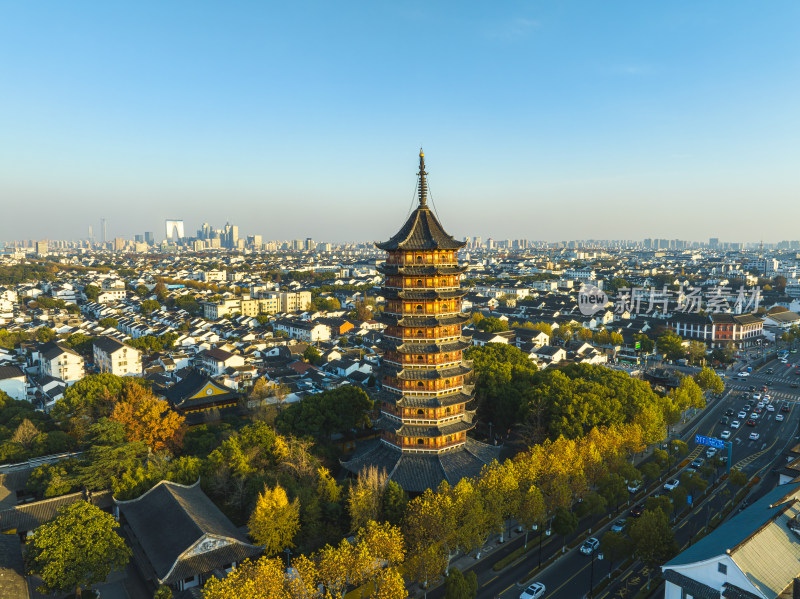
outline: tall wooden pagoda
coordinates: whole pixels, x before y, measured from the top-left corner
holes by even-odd
[[[343,466],[356,473],[371,464],[382,468],[408,492],[421,492],[446,480],[454,484],[463,477],[476,475],[483,465],[496,458],[497,449],[480,443],[466,436],[472,425],[473,388],[467,382],[472,371],[471,364],[463,360],[463,352],[470,344],[461,337],[462,326],[470,318],[461,311],[460,275],[466,270],[457,263],[457,251],[465,245],[446,233],[428,205],[428,190],[423,152],[420,150],[418,180],[419,204],[398,233],[386,242],[376,243],[376,247],[386,252],[386,259],[380,270],[385,276],[383,294],[387,302],[381,317],[386,326],[383,338],[382,390],[378,395],[381,413],[376,425],[382,429],[380,441],[358,453]]]

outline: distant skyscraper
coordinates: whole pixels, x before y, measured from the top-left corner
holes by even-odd
[[[108,239],[108,234],[107,223],[105,218],[101,218],[101,236],[102,242],[104,245],[107,241]]]
[[[306,238],[305,243],[305,250],[312,251],[316,248],[316,244],[313,239],[309,237],[310,238]]]
[[[709,247],[713,249],[718,249],[719,247],[719,238],[710,238],[709,241]]]
[[[154,245],[155,241],[154,240],[154,233],[152,232],[146,232],[144,233],[144,237],[145,243],[146,243],[150,245]]]
[[[143,243],[144,241],[144,236],[141,234],[135,234],[134,237],[134,241],[137,243]]]
[[[88,225],[88,240],[89,244],[93,245],[94,244],[94,240],[93,229],[92,225]]]
[[[179,240],[185,238],[184,231],[184,224],[182,220],[165,220],[166,237],[167,241],[171,241],[174,235]]]

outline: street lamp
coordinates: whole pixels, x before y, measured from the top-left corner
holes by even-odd
[[[285,552],[287,556],[287,571],[290,570],[290,561],[292,553],[290,549],[286,547]]]
[[[493,423],[491,422],[488,423],[489,427],[489,443],[492,444],[492,429]]]
[[[598,561],[602,561],[604,556],[602,552],[592,552],[592,558],[590,572],[590,582],[589,591],[586,597],[591,597],[593,589],[593,571],[595,556],[596,555]]]

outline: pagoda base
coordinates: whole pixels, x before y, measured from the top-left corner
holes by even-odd
[[[485,465],[499,458],[501,448],[484,444],[467,437],[466,442],[460,448],[439,453],[406,453],[393,446],[378,439],[369,441],[360,445],[352,459],[342,463],[343,467],[357,475],[366,468],[374,466],[388,474],[389,478],[398,484],[406,491],[412,493],[421,493],[428,489],[436,489],[443,480],[454,486],[463,478],[477,476]]]

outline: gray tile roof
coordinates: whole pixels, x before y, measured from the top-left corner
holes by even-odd
[[[198,482],[191,486],[162,481],[152,489],[138,498],[130,501],[115,500],[121,513],[159,580],[164,581],[168,575],[188,572],[189,568],[202,566],[203,570],[194,571],[192,575],[212,570],[234,561],[260,553],[260,549],[251,544],[205,494],[200,487]],[[223,538],[240,547],[221,551],[224,547],[177,562],[183,553],[198,542],[205,535]],[[236,553],[235,559],[228,559]]]
[[[7,599],[27,599],[29,596],[27,584],[24,574],[24,565],[21,544],[18,535],[8,535],[0,534],[0,598]]]
[[[461,249],[467,242],[459,242],[445,232],[438,220],[429,208],[425,206],[418,206],[410,216],[399,232],[388,241],[374,244],[381,250],[422,250],[445,249]]]

